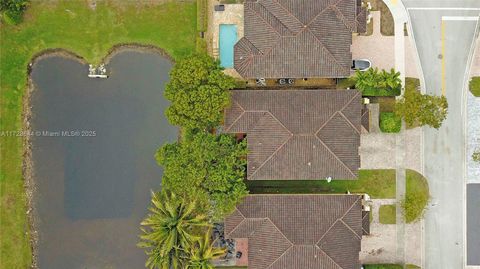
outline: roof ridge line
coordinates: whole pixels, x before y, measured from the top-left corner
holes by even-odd
[[[342,215],[342,217],[340,219],[342,222],[343,223],[355,233],[357,236],[358,238],[358,234],[354,231],[352,230],[354,229],[351,229],[351,227],[344,222],[343,219],[353,208],[360,199],[361,201],[361,197],[359,194],[359,196],[353,203],[346,211],[344,215]],[[361,218],[362,220],[362,230],[363,228],[363,217]],[[361,240],[361,235],[359,239]]]
[[[269,217],[266,217],[267,220],[271,222],[275,229],[288,241],[292,246],[294,245],[293,242],[290,241],[285,235],[275,224]]]
[[[342,219],[353,207],[360,198],[359,196],[345,212],[342,216],[337,219],[325,232],[322,236],[315,244],[316,247],[319,243],[326,235],[338,221],[342,221],[342,223],[343,223],[347,226],[342,220]],[[356,235],[355,231],[354,234]],[[350,230],[354,231],[351,229],[350,229]],[[349,226],[348,228],[350,228]]]
[[[224,236],[228,237],[229,236],[242,224],[247,218],[245,218],[240,222],[238,224],[238,226],[237,224],[233,230],[232,228],[232,231]]]
[[[259,171],[266,163],[267,162],[282,148],[284,147],[284,146],[294,135],[290,130],[269,111],[267,110],[266,112],[282,126],[290,135],[290,137],[285,140],[283,144],[278,147],[260,166],[251,174],[247,177],[247,179],[251,177]]]
[[[292,242],[292,245],[287,249],[276,259],[267,267],[265,268],[267,269],[271,268],[279,259],[285,255],[286,255],[287,252],[295,246]]]
[[[262,17],[260,15],[257,11],[251,8],[247,8],[254,12],[257,16],[258,17],[267,25],[268,25],[268,27],[272,29],[274,33],[276,33],[280,39],[282,37],[267,21]],[[258,1],[256,4],[259,4]],[[252,4],[254,5],[256,3]]]
[[[357,177],[356,176],[352,170],[341,160],[340,159],[321,139],[316,135],[314,136],[327,150],[327,151],[331,153],[335,158],[336,159],[342,164],[353,177]]]
[[[347,22],[345,15],[339,10],[337,6],[340,2],[345,1],[343,0],[339,0],[339,1],[335,3],[335,4],[331,6],[333,10],[336,14],[336,17],[353,33],[357,32],[356,31],[356,29],[352,29],[352,27],[347,24],[348,20]],[[356,20],[357,15],[356,10],[356,4],[355,7],[355,12],[354,10],[355,18],[355,22]]]
[[[349,125],[353,128],[356,133],[360,134],[359,130],[352,124],[354,123],[350,123],[352,122],[340,111],[337,113],[339,113],[341,117],[345,119],[348,125]]]
[[[275,2],[279,7],[280,5],[280,8],[286,11],[290,16],[291,17],[292,17],[298,22],[303,25],[306,25],[304,24],[292,13],[284,6],[277,0],[273,0],[272,2]]]
[[[268,13],[270,14],[282,25],[290,32],[293,34],[295,33],[289,29],[283,22],[283,21],[276,16],[265,6],[260,2],[263,2],[264,1],[258,1],[257,3],[267,10]],[[272,3],[276,4],[286,11],[289,15],[289,16],[294,18],[301,23],[296,17],[287,10],[277,1],[273,0]],[[280,36],[280,37],[284,37],[280,33],[275,30]]]
[[[232,123],[229,127],[225,129],[225,132],[228,132],[233,125],[241,118],[243,117],[243,115],[247,112],[244,110]],[[226,112],[225,114],[224,112],[224,120],[225,118]]]
[[[348,225],[341,219],[340,218],[340,222],[348,229],[354,234],[357,239],[361,240],[361,236],[360,238],[357,233]]]
[[[340,69],[344,69],[343,68],[337,60],[324,44],[319,40],[315,34],[311,31],[309,27],[306,27],[308,28],[304,28],[310,32],[315,39],[327,53],[333,60],[333,62],[338,66],[336,67],[340,67]]]
[[[315,245],[319,251],[320,251],[330,260],[337,266],[338,266],[339,269],[343,269],[343,267],[341,266],[332,258],[322,249],[316,245]]]
[[[308,29],[310,25],[314,21],[322,14],[328,9],[331,7],[336,5],[342,1],[344,0],[339,0],[333,4],[330,4],[326,6],[323,10],[316,15],[306,24],[307,26]]]

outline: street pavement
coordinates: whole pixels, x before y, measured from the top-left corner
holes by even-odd
[[[478,22],[472,17],[478,17],[480,10],[480,1],[459,1],[437,0],[433,1],[411,0],[403,0],[409,15],[423,75],[422,88],[428,94],[440,95],[445,94],[449,103],[449,112],[448,117],[439,130],[424,127],[424,175],[428,178],[431,196],[431,202],[425,216],[425,246],[424,269],[456,269],[465,267],[465,255],[466,247],[464,238],[465,232],[465,169],[465,88],[474,38]]]

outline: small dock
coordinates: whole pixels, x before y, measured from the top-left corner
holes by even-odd
[[[105,66],[106,65],[102,64],[97,67],[93,66],[95,65],[90,64],[89,66],[89,70],[88,77],[93,78],[108,78],[108,77]]]

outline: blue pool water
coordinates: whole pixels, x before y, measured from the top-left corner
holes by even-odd
[[[237,41],[237,26],[233,24],[221,24],[219,32],[219,48],[220,62],[221,66],[225,68],[229,68],[233,67],[234,63],[233,64],[234,58],[234,46]]]

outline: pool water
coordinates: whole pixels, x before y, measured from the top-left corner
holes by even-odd
[[[219,34],[219,47],[220,63],[222,67],[227,68],[232,68],[234,64],[234,46],[237,41],[237,26],[233,24],[221,24]]]

